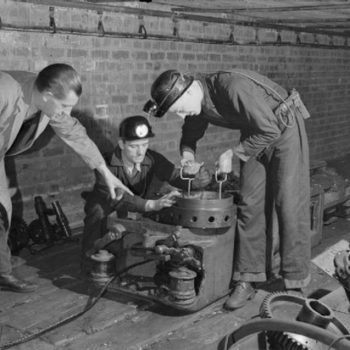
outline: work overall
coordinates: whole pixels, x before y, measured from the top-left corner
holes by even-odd
[[[295,123],[293,127],[284,129],[279,139],[257,159],[253,158],[241,163],[240,201],[238,205],[237,226],[236,232],[237,238],[233,279],[254,282],[266,280],[266,261],[271,259],[272,250],[273,230],[277,229],[281,260],[280,273],[283,278],[287,288],[300,288],[306,286],[309,281],[309,269],[311,249],[310,242],[310,208],[309,157],[308,146],[303,117],[295,110]],[[277,215],[278,226],[274,228],[274,215]],[[260,229],[266,227],[266,236]]]
[[[235,259],[233,269],[233,280],[251,282],[266,281],[269,271],[267,271],[267,256],[272,253],[267,247],[272,238],[273,215],[277,215],[281,262],[281,273],[287,288],[297,288],[305,286],[309,282],[310,244],[310,227],[309,152],[303,117],[295,106],[290,106],[284,121],[274,113],[288,94],[282,87],[265,77],[253,72],[241,70],[232,72],[220,72],[206,75],[202,73],[195,77],[203,87],[204,96],[201,115],[187,117],[183,126],[181,149],[195,151],[197,142],[204,134],[209,123],[231,129],[241,130],[241,140],[234,153],[241,159],[240,180],[240,200],[237,207],[237,222],[235,246]],[[257,84],[254,80],[261,81],[263,85]],[[277,91],[277,96],[270,89]],[[291,111],[294,117],[290,119]]]

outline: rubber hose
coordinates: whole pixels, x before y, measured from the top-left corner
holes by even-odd
[[[145,264],[154,260],[155,259],[150,259],[139,262],[137,262],[125,268],[119,272],[114,276],[108,280],[105,284],[100,290],[96,298],[91,303],[89,298],[88,302],[84,309],[57,322],[48,327],[37,332],[32,334],[28,334],[18,339],[2,345],[0,343],[0,350],[5,350],[17,345],[25,343],[38,337],[49,331],[50,331],[62,325],[70,322],[81,316],[91,309],[100,299],[110,283],[111,283],[119,276],[123,274],[129,270],[140,265]]]
[[[227,348],[233,349],[235,348],[230,346],[247,336],[264,331],[273,331],[293,333],[299,334],[319,341],[329,346],[342,336],[338,335],[319,327],[299,321],[288,321],[277,319],[260,319],[249,321],[230,334],[227,343]],[[334,349],[339,350],[350,350],[350,341],[347,339],[339,339],[333,346]]]

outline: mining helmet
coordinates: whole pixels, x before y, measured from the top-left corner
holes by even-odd
[[[152,131],[152,129],[148,121],[145,117],[141,116],[132,116],[124,119],[121,123],[119,127],[119,137],[127,141],[137,140],[142,139],[153,137],[155,136]]]
[[[144,106],[143,110],[147,113],[156,117],[161,118],[169,109],[185,92],[189,88],[193,81],[193,77],[186,75],[181,74],[178,70],[168,70],[159,75],[157,79],[154,82],[151,87],[151,94],[152,100],[149,100]]]

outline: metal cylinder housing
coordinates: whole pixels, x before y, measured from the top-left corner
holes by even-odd
[[[182,197],[178,198],[176,204],[159,215],[158,221],[190,228],[215,228],[230,227],[234,220],[234,210],[233,197],[228,194],[222,194],[220,199],[218,192],[205,191],[200,192],[194,192],[189,195],[183,195]]]

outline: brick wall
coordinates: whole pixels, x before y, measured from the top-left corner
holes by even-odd
[[[348,115],[350,107],[350,52],[347,47],[343,49],[327,47],[256,45],[231,45],[213,42],[228,39],[231,29],[225,24],[184,21],[176,24],[180,36],[189,40],[163,40],[155,38],[131,38],[111,36],[100,37],[95,33],[99,16],[95,10],[55,7],[55,16],[58,32],[53,34],[43,30],[20,30],[26,27],[48,26],[48,6],[10,1],[0,3],[0,10],[3,28],[0,32],[0,68],[38,71],[50,63],[61,62],[72,64],[82,75],[84,91],[75,114],[87,128],[89,134],[103,150],[112,147],[116,142],[117,127],[123,117],[139,113],[144,103],[149,97],[150,84],[159,73],[170,68],[178,68],[182,70],[214,71],[220,69],[245,68],[254,70],[266,75],[288,88],[296,87],[313,117],[307,122],[312,160],[330,159],[350,152],[350,119]],[[75,154],[48,129],[29,153],[8,160],[7,164],[12,186],[19,189],[14,198],[18,215],[22,212],[27,221],[33,217],[33,195],[43,195],[47,202],[58,198],[72,223],[80,223],[83,203],[79,192],[89,188],[93,180],[92,173]],[[169,115],[161,120],[150,120],[157,136],[152,143],[153,148],[160,151],[175,162],[179,161],[178,150],[181,122],[176,116]],[[199,157],[211,166],[218,155],[238,141],[238,132],[211,127],[199,145]],[[104,12],[103,17],[104,30],[112,32],[137,33],[140,19],[137,15]],[[173,35],[173,24],[170,18],[152,16],[143,19],[148,34]],[[239,27],[234,30],[235,39],[247,43],[257,39],[255,29]],[[276,40],[276,31],[260,30],[258,38],[260,42]],[[282,39],[295,41],[295,33],[282,33]],[[314,38],[304,34],[301,38],[303,42],[313,42]],[[67,29],[82,31],[81,35],[67,33]],[[212,42],[194,42],[196,38],[204,39],[210,38]],[[326,43],[330,39],[320,37],[317,41]],[[334,38],[336,44],[341,43],[341,39]],[[8,28],[10,24],[18,29]]]

